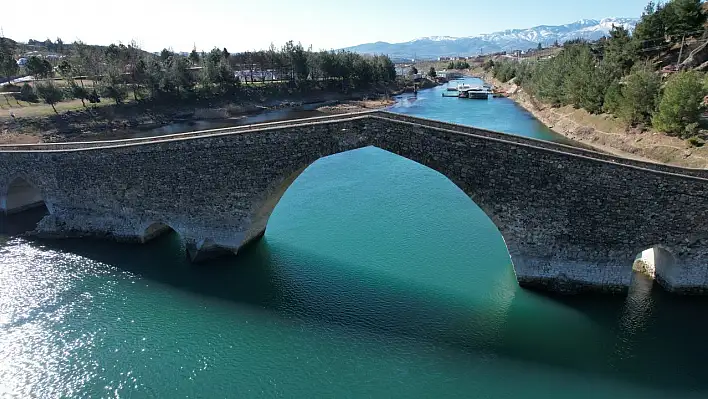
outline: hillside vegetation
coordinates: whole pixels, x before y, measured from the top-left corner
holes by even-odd
[[[500,58],[485,62],[484,69],[492,72],[495,78],[504,82],[513,80],[538,101],[556,107],[571,105],[585,110],[592,114],[610,113],[624,123],[626,127],[644,130],[651,127],[667,134],[687,139],[695,146],[703,145],[701,118],[704,97],[708,94],[708,79],[703,71],[691,69],[691,63],[680,63],[679,57],[698,56],[708,42],[706,32],[706,15],[704,4],[699,0],[672,0],[665,4],[649,2],[633,34],[622,27],[614,27],[609,37],[593,42],[579,40],[566,43],[562,51],[553,58],[537,61],[518,61]]]

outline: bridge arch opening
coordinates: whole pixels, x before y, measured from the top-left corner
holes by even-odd
[[[18,234],[33,230],[37,225],[50,211],[39,188],[24,177],[15,177],[9,184],[6,191],[0,194],[0,223],[0,233],[13,234]]]
[[[349,234],[338,234],[351,230],[359,230],[361,226],[346,226],[360,220],[363,226],[371,226],[370,236],[365,243],[379,242],[374,247],[385,245],[391,249],[402,243],[391,236],[399,235],[388,230],[388,226],[381,226],[382,220],[389,220],[391,229],[400,222],[389,215],[401,215],[404,236],[416,236],[410,242],[428,234],[421,227],[428,223],[441,231],[424,240],[434,242],[451,239],[437,235],[464,227],[472,229],[455,235],[454,240],[464,241],[476,236],[485,236],[480,247],[480,258],[485,257],[481,253],[494,247],[492,258],[507,266],[513,265],[502,278],[507,278],[521,261],[513,241],[504,235],[504,225],[485,201],[476,198],[474,191],[456,181],[434,165],[375,146],[369,146],[322,157],[292,172],[282,173],[279,183],[249,216],[253,222],[246,238],[257,237],[260,230],[280,231],[284,219],[294,220],[299,229],[333,229],[334,240],[345,239]],[[343,224],[338,228],[321,220],[339,218]],[[409,248],[399,252],[418,252]],[[332,247],[349,244],[336,242]],[[345,215],[336,215],[346,208]],[[399,251],[387,250],[385,255]],[[371,202],[371,196],[381,200]],[[400,195],[400,201],[391,198]],[[358,235],[353,240],[362,241]],[[358,215],[352,218],[352,211]]]
[[[143,229],[142,235],[139,241],[144,244],[148,243],[158,248],[159,250],[167,252],[171,254],[177,254],[184,257],[187,252],[187,246],[183,235],[176,229],[164,222],[153,222]]]
[[[3,199],[3,209],[7,215],[16,214],[28,210],[41,207],[46,207],[46,205],[42,194],[38,187],[23,177],[17,177],[11,181],[8,187],[7,192]]]
[[[633,271],[641,274],[653,280],[659,281],[660,283],[665,276],[670,276],[676,263],[674,255],[667,249],[660,245],[654,245],[644,250],[637,255],[633,264]]]
[[[143,232],[141,238],[141,243],[146,243],[153,240],[163,236],[175,234],[176,235],[180,235],[172,227],[165,223],[161,222],[154,222],[146,227]]]
[[[213,240],[208,238],[204,239],[195,238],[184,231],[181,231],[164,222],[153,222],[143,229],[139,239],[140,243],[144,244],[152,241],[157,246],[172,253],[180,253],[181,256],[187,256],[190,261],[195,262],[199,262],[220,256],[234,253],[231,249],[217,245]]]

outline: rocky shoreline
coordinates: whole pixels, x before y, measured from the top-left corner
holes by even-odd
[[[627,158],[684,167],[699,168],[708,168],[708,147],[692,147],[684,140],[654,131],[643,131],[639,129],[628,129],[612,116],[607,114],[593,115],[583,110],[568,106],[557,108],[541,103],[527,93],[522,88],[511,82],[500,82],[488,73],[479,76],[484,81],[504,90],[507,97],[515,102],[556,133],[599,151]]]

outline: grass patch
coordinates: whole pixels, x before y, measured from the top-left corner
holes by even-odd
[[[687,139],[688,144],[692,146],[693,147],[702,147],[705,145],[705,141],[702,137],[694,136]]]

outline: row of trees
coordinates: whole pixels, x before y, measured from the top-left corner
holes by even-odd
[[[463,61],[457,60],[459,61],[450,61],[450,62],[447,67],[449,69],[469,69],[470,67],[469,63],[467,61]]]
[[[261,83],[258,87],[263,90],[273,89],[304,90],[316,88],[335,90],[366,89],[378,85],[388,85],[395,80],[396,74],[393,62],[386,56],[369,57],[345,51],[323,51],[315,52],[291,41],[280,49],[273,47],[266,51],[232,54],[226,49],[214,49],[208,53],[193,51],[186,56],[164,49],[157,55],[144,52],[135,45],[113,44],[104,48],[75,43],[71,47],[71,54],[64,58],[55,69],[45,60],[38,57],[30,57],[26,66],[26,71],[37,79],[45,79],[60,75],[66,82],[66,90],[60,90],[52,81],[37,85],[37,96],[55,103],[57,98],[78,98],[82,100],[94,100],[99,96],[109,98],[119,104],[131,96],[137,101],[148,100],[171,100],[189,98],[211,98],[215,96],[240,94],[241,83]],[[83,83],[86,78],[94,81],[95,90],[84,89]],[[32,98],[32,94],[26,93],[25,98]]]
[[[641,22],[637,25],[634,35],[641,48],[648,49],[658,46],[664,46],[667,38],[671,42],[678,42],[685,36],[699,35],[703,33],[706,18],[703,12],[701,0],[671,0],[665,3],[650,1],[644,11]]]
[[[33,49],[40,48],[48,50],[46,51],[55,52],[61,54],[65,52],[66,49],[63,41],[61,38],[57,38],[55,42],[52,42],[49,38],[43,41],[39,41],[34,39],[29,39],[27,43],[28,46]]]
[[[703,97],[708,93],[703,85],[704,75],[693,71],[678,72],[665,81],[647,59],[659,49],[649,51],[644,47],[646,35],[659,34],[664,45],[675,39],[680,33],[679,41],[698,25],[702,29],[707,17],[701,11],[701,2],[692,0],[674,0],[664,5],[655,5],[650,2],[634,36],[621,27],[615,27],[608,38],[592,43],[577,41],[566,43],[563,50],[552,59],[534,62],[498,61],[484,64],[485,69],[492,69],[495,77],[503,82],[513,79],[529,93],[545,103],[555,106],[571,105],[595,113],[607,112],[615,115],[629,125],[653,125],[656,129],[682,137],[692,137],[697,131]],[[657,19],[663,21],[668,19],[671,14],[672,24],[663,26],[663,37],[653,25]],[[696,35],[700,36],[703,30],[697,30]]]

